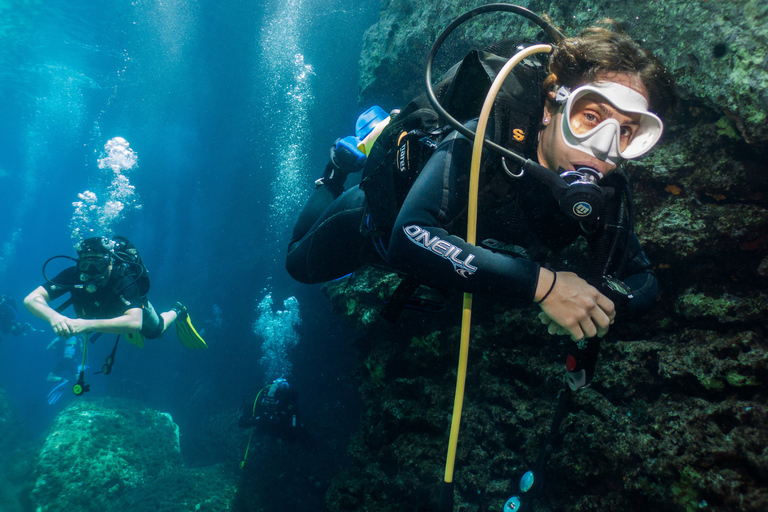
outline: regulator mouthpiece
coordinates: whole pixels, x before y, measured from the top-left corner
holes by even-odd
[[[559,200],[560,206],[564,213],[576,220],[589,222],[596,220],[602,210],[605,199],[605,192],[597,183],[603,176],[597,170],[587,167],[580,167],[574,170],[561,172],[560,176],[568,185]]]

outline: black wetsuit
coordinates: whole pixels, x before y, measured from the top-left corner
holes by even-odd
[[[273,384],[269,384],[256,396],[255,403],[248,403],[238,423],[240,428],[252,428],[251,434],[266,436],[256,445],[252,446],[250,436],[245,454],[247,458],[231,509],[237,512],[251,512],[255,510],[324,510],[322,497],[324,490],[318,493],[313,482],[307,487],[307,470],[321,466],[327,461],[314,454],[317,448],[317,443],[302,425],[298,405],[298,393],[291,387],[278,387],[270,397]]]
[[[141,296],[138,286],[130,276],[113,271],[106,285],[91,293],[82,288],[74,288],[82,284],[76,266],[64,270],[49,282],[43,284],[51,300],[58,298],[67,292],[71,293],[72,301],[77,317],[85,319],[107,319],[119,317],[129,310],[137,308],[142,309],[143,319],[141,334],[145,337],[150,339],[159,337],[163,333],[164,323],[163,318],[157,314],[152,306],[146,298]]]
[[[363,264],[382,264],[434,287],[509,297],[524,305],[533,301],[540,265],[549,251],[558,252],[583,235],[592,246],[601,235],[603,226],[582,226],[564,215],[548,189],[532,177],[513,179],[497,168],[498,157],[490,156],[487,168],[481,174],[477,236],[478,246],[465,242],[468,183],[472,146],[469,140],[454,132],[441,142],[410,190],[400,211],[389,239],[380,241],[387,253],[377,248],[376,239],[364,237],[361,230],[366,224],[365,196],[357,186],[334,199],[330,187],[322,186],[316,189],[297,221],[289,248],[287,266],[289,273],[297,280],[307,283],[326,281],[348,274]],[[632,290],[635,298],[630,303],[631,310],[642,311],[656,300],[657,283],[650,263],[642,251],[636,236],[631,233],[625,270],[620,276]],[[619,176],[609,176],[605,181],[624,179]]]
[[[255,427],[258,433],[277,437],[290,442],[302,439],[305,434],[301,425],[298,406],[298,394],[293,388],[279,387],[273,394],[269,393],[272,385],[267,385],[257,396],[255,406],[240,417],[238,425],[242,428]]]

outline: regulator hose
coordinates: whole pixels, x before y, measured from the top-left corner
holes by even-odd
[[[505,64],[492,84],[481,111],[474,140],[470,172],[468,213],[467,234],[467,242],[476,245],[477,209],[477,202],[479,187],[480,166],[487,123],[498,92],[507,76],[518,63],[528,56],[539,53],[547,53],[552,51],[552,45],[536,45],[523,49]],[[452,509],[453,493],[453,478],[455,459],[463,402],[467,366],[472,307],[472,293],[464,293],[462,317],[460,352],[453,413],[443,485],[440,498],[440,512]]]
[[[492,84],[483,106],[477,128],[477,133],[471,131],[453,117],[440,105],[432,86],[432,68],[435,56],[445,40],[455,29],[466,21],[484,13],[502,11],[511,12],[522,16],[540,26],[554,42],[559,42],[566,37],[551,24],[529,10],[522,7],[510,4],[495,3],[482,6],[469,11],[452,22],[440,35],[432,47],[427,59],[425,74],[427,96],[435,111],[446,120],[457,131],[474,142],[470,179],[468,225],[467,241],[474,245],[476,241],[477,201],[479,182],[479,172],[482,150],[484,146],[502,156],[509,158],[520,165],[524,171],[531,171],[545,179],[549,178],[549,172],[539,164],[485,139],[485,132],[490,112],[501,85],[516,64],[529,55],[553,51],[551,45],[538,45],[527,48],[515,55],[501,70]],[[471,319],[472,293],[465,293],[463,303],[460,355],[453,414],[444,479],[441,488],[438,508],[439,512],[450,512],[453,508],[453,475],[466,376]]]
[[[438,51],[447,37],[460,25],[466,21],[477,16],[489,12],[502,11],[511,12],[523,16],[541,27],[554,43],[561,41],[566,37],[552,25],[531,11],[522,7],[510,4],[495,3],[482,6],[469,11],[451,23],[440,35],[432,47],[428,56],[425,71],[426,91],[428,99],[435,110],[442,117],[457,131],[471,140],[475,140],[475,132],[467,128],[444,109],[437,98],[432,85],[432,66]],[[484,140],[484,146],[500,155],[508,158],[519,164],[526,170],[531,166],[539,164],[489,140]]]

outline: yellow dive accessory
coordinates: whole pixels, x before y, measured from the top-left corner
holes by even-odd
[[[547,53],[552,51],[552,46],[547,44],[530,46],[519,52],[505,64],[494,81],[484,102],[478,122],[473,148],[470,175],[467,232],[467,242],[474,245],[476,241],[477,207],[480,167],[484,138],[490,113],[499,90],[507,76],[516,65],[525,58],[536,53]],[[472,307],[472,293],[464,293],[462,319],[460,352],[453,415],[445,470],[444,483],[452,483],[456,452],[463,402],[467,365]]]
[[[254,428],[255,427],[251,426],[249,435],[248,442],[244,456],[240,464],[240,469],[243,469],[246,462],[249,451],[253,433]],[[256,406],[260,397],[264,390],[271,386],[268,385],[261,389],[257,395],[253,403],[252,412],[252,416],[256,415],[255,414]]]
[[[538,53],[549,53],[554,48],[549,44],[533,46],[522,50],[506,63],[495,79],[486,97],[478,123],[477,132],[474,133],[453,117],[441,106],[432,86],[431,70],[438,50],[450,33],[467,20],[484,13],[498,11],[511,12],[526,18],[540,26],[553,41],[561,41],[566,37],[551,24],[527,9],[511,4],[496,3],[481,6],[469,11],[452,22],[440,35],[430,50],[425,71],[426,92],[428,100],[438,114],[446,119],[455,130],[469,139],[474,141],[469,191],[467,241],[474,245],[476,240],[477,200],[479,184],[479,171],[483,146],[520,164],[524,168],[534,168],[539,165],[510,150],[485,139],[485,131],[492,106],[502,84],[515,65],[528,56]],[[472,293],[465,293],[463,303],[461,343],[452,423],[450,433],[444,480],[441,485],[438,506],[438,512],[448,512],[453,510],[454,492],[453,475],[465,384],[471,320]]]
[[[199,348],[208,348],[206,343],[196,330],[192,324],[189,315],[185,314],[186,315],[179,315],[175,323],[177,335],[180,341],[188,348],[198,349]]]
[[[137,332],[135,333],[129,333],[125,334],[125,338],[132,344],[140,348],[144,348],[144,340],[145,340],[144,336]]]

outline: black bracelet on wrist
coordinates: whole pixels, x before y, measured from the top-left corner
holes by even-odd
[[[550,294],[553,290],[554,289],[557,277],[557,272],[553,271],[553,281],[549,289],[539,301],[533,303],[537,305],[542,303]]]

